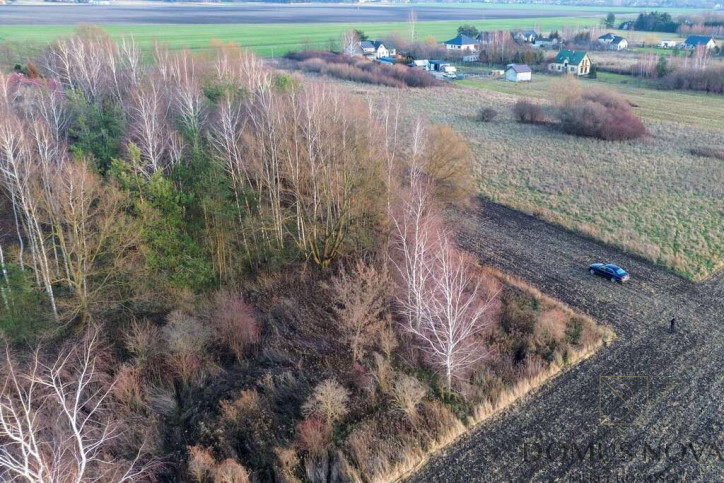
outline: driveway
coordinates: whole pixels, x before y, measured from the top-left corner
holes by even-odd
[[[720,277],[697,285],[649,262],[529,216],[486,201],[471,212],[453,214],[462,246],[478,255],[481,261],[520,277],[545,292],[614,329],[619,336],[610,346],[601,348],[596,355],[566,371],[517,404],[478,427],[427,462],[410,480],[419,482],[526,481],[724,481],[724,309],[724,280]],[[631,272],[632,280],[622,286],[588,274],[585,268],[594,261],[617,263]],[[676,334],[668,334],[668,321],[675,315],[678,322]]]

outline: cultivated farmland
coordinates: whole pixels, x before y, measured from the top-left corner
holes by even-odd
[[[469,80],[459,89],[441,88],[437,91],[408,91],[404,94],[413,115],[427,115],[435,122],[450,124],[470,141],[475,149],[481,193],[488,198],[618,246],[669,267],[692,279],[705,279],[724,265],[724,167],[720,159],[694,156],[689,150],[697,147],[724,145],[724,98],[690,93],[681,93],[617,84],[616,89],[635,105],[634,112],[643,118],[650,135],[636,141],[609,142],[569,136],[550,125],[523,125],[512,120],[511,108],[518,99],[531,98],[549,108],[556,78],[538,75],[532,83],[523,85],[494,80]],[[492,123],[480,123],[475,119],[479,109],[486,105],[501,113]],[[605,76],[603,81],[584,81],[584,86],[610,84],[622,80],[616,76]]]
[[[102,26],[113,38],[132,37],[142,48],[148,48],[156,41],[166,44],[172,51],[187,48],[193,51],[206,51],[213,39],[236,43],[262,56],[280,56],[291,50],[310,49],[327,50],[331,47],[336,48],[342,33],[353,28],[362,30],[372,38],[398,33],[409,39],[411,35],[411,26],[406,22],[349,22],[342,23],[264,24],[145,25],[131,24]],[[519,19],[489,19],[474,22],[480,28],[489,30],[538,27],[546,31],[560,29],[566,26],[584,27],[598,24],[601,18],[587,17],[554,17],[544,18],[539,16]],[[0,41],[23,45],[34,44],[41,46],[52,40],[71,34],[74,28],[71,24],[40,27],[4,24],[0,16]],[[464,22],[460,20],[416,22],[415,37],[421,40],[431,36],[440,42],[454,36],[458,26]]]

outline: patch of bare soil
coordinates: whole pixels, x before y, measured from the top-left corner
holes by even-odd
[[[724,319],[721,300],[724,295],[724,280],[721,276],[697,285],[639,258],[507,208],[486,201],[473,213],[452,214],[460,230],[460,245],[476,253],[483,262],[520,277],[546,293],[593,317],[597,322],[611,326],[619,334],[615,342],[552,381],[541,390],[459,440],[409,479],[413,481],[682,481],[720,481],[724,470]],[[631,282],[621,285],[587,274],[587,265],[597,261],[618,263],[632,274]],[[676,333],[669,334],[669,320],[676,315]],[[640,376],[636,379],[600,379],[609,376]]]

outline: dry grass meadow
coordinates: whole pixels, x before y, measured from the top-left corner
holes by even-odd
[[[583,87],[604,84],[615,88],[634,104],[634,112],[643,119],[649,134],[637,141],[611,142],[565,135],[552,125],[519,124],[512,119],[511,108],[520,98],[529,98],[550,108],[556,88],[556,77],[534,74],[534,82],[518,84],[493,79],[463,81],[459,87],[403,91],[407,106],[412,116],[420,115],[435,122],[448,124],[466,136],[475,149],[481,194],[493,200],[613,244],[670,268],[694,280],[706,279],[724,266],[724,164],[720,159],[695,156],[689,151],[700,146],[724,146],[724,97],[685,92],[664,91],[621,83],[622,76],[605,75],[596,81],[585,79]],[[491,123],[480,123],[475,117],[482,107],[492,107],[500,113]]]

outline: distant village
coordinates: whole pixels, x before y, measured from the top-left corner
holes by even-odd
[[[564,39],[557,30],[545,36],[533,29],[506,31],[488,31],[476,32],[473,26],[468,25],[459,27],[457,35],[439,44],[436,49],[427,49],[441,58],[426,58],[413,48],[399,48],[393,40],[359,40],[344,51],[348,55],[363,56],[369,60],[383,64],[404,64],[411,68],[429,72],[439,79],[451,80],[459,78],[458,68],[461,64],[486,63],[491,66],[503,65],[505,69],[492,69],[489,75],[499,77],[512,82],[531,82],[534,71],[587,76],[595,75],[596,71],[588,51],[627,51],[630,47],[629,39],[609,31],[591,39],[591,30],[578,31],[571,39]],[[684,51],[693,51],[699,49],[711,50],[719,48],[715,39],[708,36],[692,35],[683,40],[662,40],[655,46],[661,49],[678,49]],[[629,21],[619,25],[619,30],[629,30]]]

